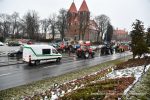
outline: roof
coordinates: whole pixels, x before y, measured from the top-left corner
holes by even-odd
[[[85,11],[89,12],[89,10],[87,4],[85,0],[83,0],[83,2],[79,10],[79,12]]]
[[[128,34],[128,32],[124,30],[120,30],[116,29],[118,30],[114,30],[115,34],[123,34],[121,35],[125,34],[123,35]]]
[[[38,44],[40,45],[36,44],[32,44],[34,45],[24,45],[23,48],[42,48],[40,49],[47,48],[54,48],[54,47],[49,45],[43,44]]]
[[[74,2],[73,2],[70,7],[69,12],[77,13],[77,9]]]
[[[90,20],[89,23],[89,29],[97,31],[95,30],[98,30],[98,27],[95,21],[94,20]]]

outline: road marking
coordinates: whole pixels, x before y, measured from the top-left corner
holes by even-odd
[[[0,77],[2,76],[6,76],[11,74],[13,73],[8,73],[6,74],[1,74]]]

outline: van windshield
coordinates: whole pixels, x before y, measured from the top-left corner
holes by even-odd
[[[54,54],[58,54],[58,51],[56,49],[52,49],[52,51]]]

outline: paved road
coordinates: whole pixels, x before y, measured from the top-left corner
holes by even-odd
[[[56,76],[61,75],[65,73],[73,71],[82,69],[83,68],[93,66],[107,61],[112,60],[123,57],[127,55],[128,55],[132,54],[128,52],[127,53],[117,54],[105,56],[96,57],[92,59],[77,60],[73,57],[69,59],[71,60],[65,59],[60,63],[56,63],[42,64],[38,66],[28,66],[25,64],[20,64],[8,66],[2,67],[0,67],[0,90],[2,90],[10,88],[17,86],[23,85],[35,81],[41,80],[48,77]]]

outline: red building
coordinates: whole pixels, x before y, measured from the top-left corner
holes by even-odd
[[[116,28],[118,29],[114,30],[112,40],[123,42],[125,42],[130,41],[130,37],[128,33],[129,32],[124,29],[120,29]]]
[[[80,40],[78,39],[89,40],[95,40],[97,31],[96,25],[97,26],[94,20],[90,20],[90,13],[89,9],[85,0],[83,0],[83,1],[78,11],[74,2],[73,2],[70,7],[68,11],[68,17],[67,21],[68,25],[68,29],[66,33],[66,37],[73,39]]]

